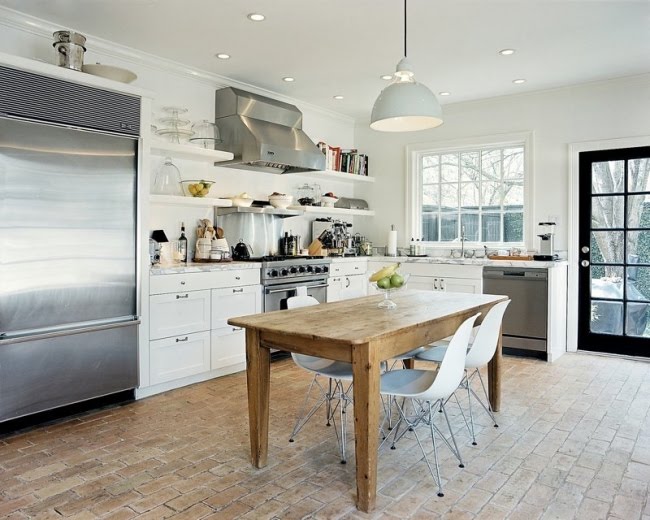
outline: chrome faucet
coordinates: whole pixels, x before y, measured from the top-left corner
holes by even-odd
[[[464,242],[466,241],[465,230],[465,226],[462,226],[461,229],[460,242],[461,240],[461,258],[464,258]]]

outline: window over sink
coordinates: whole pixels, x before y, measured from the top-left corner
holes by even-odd
[[[408,202],[409,232],[412,237],[436,246],[452,246],[463,238],[466,242],[480,244],[512,246],[523,246],[530,237],[527,228],[530,222],[528,214],[528,193],[532,152],[532,134],[519,134],[450,142],[408,146]]]

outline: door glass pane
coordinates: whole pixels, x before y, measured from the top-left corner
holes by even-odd
[[[624,161],[608,161],[604,162],[592,163],[592,193],[622,193],[624,190]]]
[[[438,213],[422,213],[422,234],[423,240],[428,241],[438,241]]]
[[[482,216],[482,241],[491,242],[501,242],[501,215],[497,213],[495,214],[484,214]]]
[[[650,337],[649,323],[650,305],[646,303],[628,303],[626,310],[627,314],[626,323],[626,334],[632,336]]]
[[[624,225],[624,208],[625,196],[597,196],[592,198],[592,222],[591,226],[593,229],[614,228],[622,228]]]
[[[466,153],[461,153],[461,181],[474,181],[478,182],[480,176],[479,163],[479,152],[470,152]]]
[[[591,298],[623,299],[623,278],[624,268],[621,266],[591,266]]]
[[[623,333],[623,302],[616,302],[591,300],[591,312],[590,331],[594,333],[620,335]]]
[[[459,169],[458,154],[445,154],[441,156],[441,178],[442,182],[457,182],[459,175]]]
[[[507,243],[514,242],[523,242],[523,213],[511,213],[504,213],[504,220],[503,241]]]
[[[644,231],[631,231],[627,233],[627,251],[628,263],[634,264],[638,263],[643,264],[650,264],[650,230]]]
[[[461,224],[466,240],[474,242],[479,242],[479,214],[461,214]]]
[[[452,214],[442,214],[441,219],[441,241],[453,241],[458,239],[458,213]]]
[[[650,197],[647,195],[631,195],[627,197],[627,226],[631,228],[646,227],[650,227]]]
[[[624,245],[624,231],[591,231],[591,262],[619,263],[623,263]]]
[[[650,301],[650,267],[627,266],[627,300],[646,301]]]
[[[628,161],[628,192],[650,191],[650,158],[642,158]]]

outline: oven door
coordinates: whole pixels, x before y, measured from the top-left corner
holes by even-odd
[[[296,296],[296,291],[298,287],[306,287],[308,295],[313,297],[321,303],[326,303],[327,287],[327,279],[322,279],[313,281],[299,282],[294,281],[265,286],[264,291],[264,312],[268,312],[287,309],[287,299]]]

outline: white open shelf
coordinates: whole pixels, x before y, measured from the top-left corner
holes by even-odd
[[[320,171],[306,172],[295,174],[293,175],[299,175],[305,177],[316,178],[323,180],[353,182],[371,183],[375,182],[374,177],[365,176],[349,173],[331,170]]]
[[[290,206],[286,209],[302,211],[307,214],[336,215],[359,216],[374,216],[375,212],[372,210],[350,209],[343,208],[315,206]]]
[[[169,205],[195,206],[202,207],[232,207],[232,200],[209,197],[188,197],[184,196],[162,195],[150,194],[150,203]]]
[[[232,153],[216,150],[202,148],[187,144],[181,144],[161,142],[153,142],[151,145],[151,153],[161,156],[170,156],[173,158],[205,161],[212,162],[219,162],[231,160],[234,157]]]

